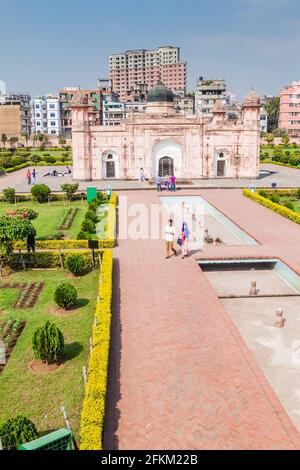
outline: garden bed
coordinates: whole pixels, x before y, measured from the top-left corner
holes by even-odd
[[[0,289],[0,297],[1,319],[6,322],[11,316],[22,321],[26,321],[26,326],[13,349],[8,362],[0,377],[0,403],[6,403],[0,410],[0,421],[22,414],[28,416],[36,425],[40,432],[46,432],[63,427],[63,422],[60,407],[64,405],[68,413],[76,437],[78,438],[81,410],[85,392],[82,369],[88,363],[90,338],[94,320],[94,315],[98,292],[97,287],[99,276],[99,270],[94,270],[83,276],[70,280],[71,284],[75,286],[78,292],[78,300],[71,316],[54,316],[50,311],[56,307],[53,297],[55,289],[61,282],[65,282],[65,270],[54,270],[48,271],[44,269],[14,273],[10,276],[10,282],[15,284],[32,283],[44,283],[44,287],[34,307],[26,309],[13,309],[14,298],[12,289]],[[28,369],[28,363],[36,360],[32,349],[32,339],[34,331],[48,320],[55,323],[65,336],[65,344],[61,367],[47,373],[39,373],[39,369],[35,366]]]
[[[21,319],[15,319],[11,318],[7,320],[0,321],[0,340],[4,342],[5,348],[5,364],[0,363],[0,373],[3,371],[12,352],[27,322]]]

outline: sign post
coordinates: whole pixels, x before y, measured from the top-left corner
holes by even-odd
[[[94,200],[97,198],[97,188],[95,188],[89,187],[91,188],[87,188],[87,201],[89,204]]]
[[[88,240],[88,247],[90,248],[92,252],[93,267],[95,270],[95,249],[99,249],[99,241],[97,240]]]

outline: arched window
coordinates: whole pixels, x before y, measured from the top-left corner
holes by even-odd
[[[107,159],[109,160],[113,160],[113,155],[112,154],[108,154]]]

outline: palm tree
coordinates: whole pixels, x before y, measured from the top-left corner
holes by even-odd
[[[1,141],[4,147],[6,147],[6,143],[8,139],[6,134],[4,133],[2,133],[1,137]]]
[[[26,146],[27,147],[28,147],[28,143],[29,137],[27,133],[28,132],[23,132],[22,134],[22,138],[23,136],[25,138]]]
[[[265,109],[268,115],[268,132],[273,132],[274,129],[278,128],[278,124],[280,107],[280,97],[277,96],[273,98],[270,101],[265,104]]]

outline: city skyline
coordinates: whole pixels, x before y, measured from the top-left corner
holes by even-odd
[[[141,5],[137,0],[127,2],[115,1],[113,11],[109,4],[88,0],[84,4],[79,0],[63,3],[53,0],[51,12],[35,0],[24,3],[19,0],[0,0],[0,42],[8,45],[1,50],[0,78],[6,82],[8,92],[28,91],[34,96],[46,93],[56,93],[63,87],[80,85],[83,89],[96,87],[98,77],[107,77],[109,73],[108,64],[108,55],[125,50],[144,48],[150,49],[169,44],[181,47],[181,60],[188,63],[188,90],[194,90],[198,76],[210,78],[225,78],[229,89],[240,99],[253,87],[261,94],[278,94],[283,86],[300,77],[300,66],[295,59],[299,42],[300,4],[294,0],[249,0],[228,0],[219,5],[217,10],[206,0],[200,4],[187,0],[182,9],[182,3],[176,0],[160,2],[156,0]]]

